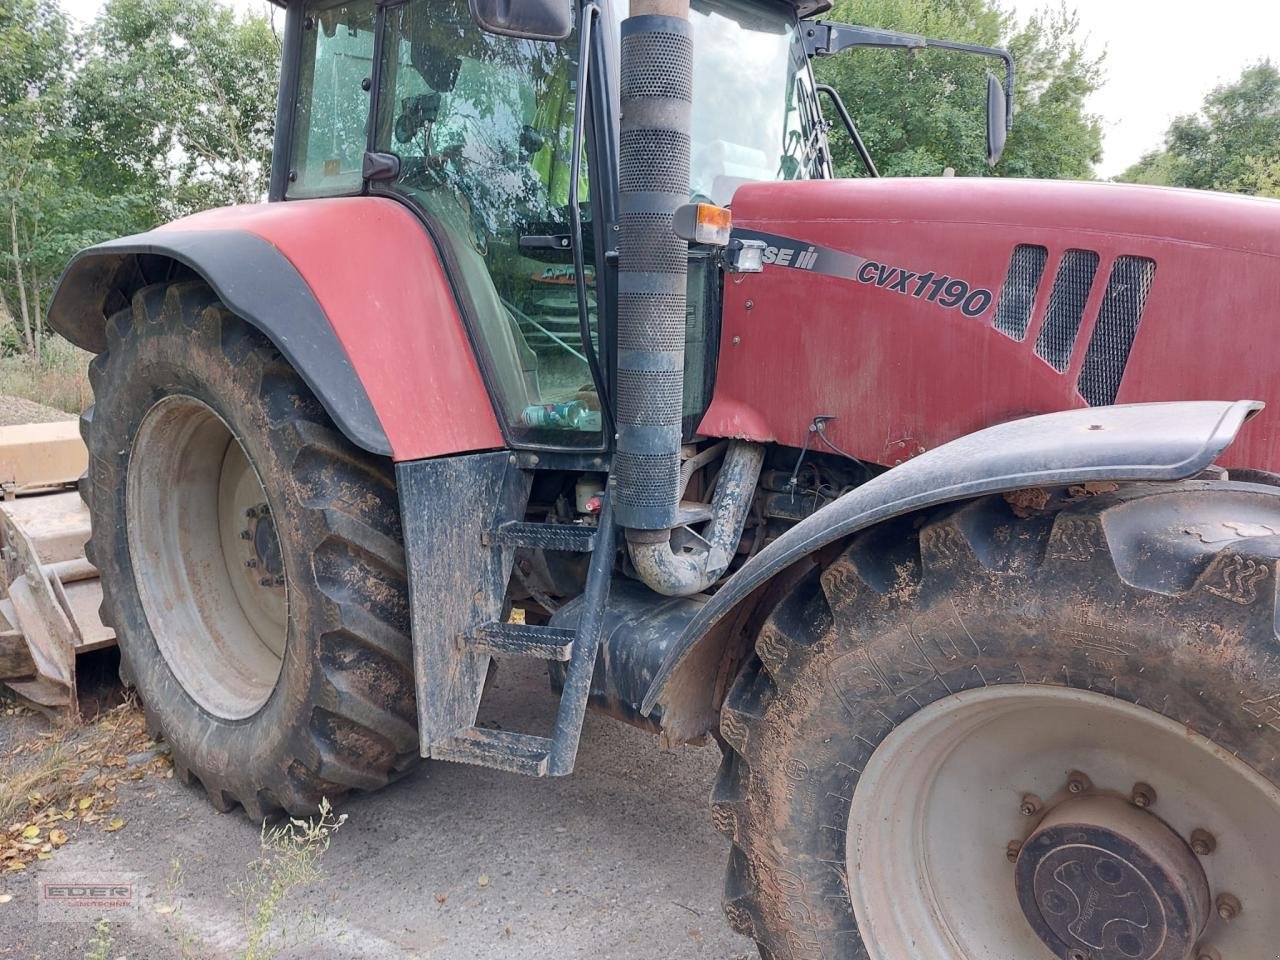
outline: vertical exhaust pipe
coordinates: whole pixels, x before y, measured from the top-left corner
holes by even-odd
[[[622,23],[620,96],[621,128],[619,183],[621,228],[619,255],[618,352],[615,421],[617,428],[614,506],[617,523],[625,528],[628,550],[637,576],[654,591],[671,596],[691,595],[707,589],[727,570],[734,555],[758,481],[764,454],[760,445],[735,441],[726,454],[701,549],[673,551],[672,531],[681,524],[681,447],[689,243],[675,234],[673,215],[688,202],[691,178],[691,123],[693,84],[693,56],[688,0],[632,0],[632,16]]]
[[[687,0],[632,0],[630,16],[621,28],[620,127],[620,225],[616,411],[617,438],[615,511],[618,524],[629,530],[662,531],[678,525],[688,261],[688,244],[673,232],[672,214],[689,199],[693,59]]]

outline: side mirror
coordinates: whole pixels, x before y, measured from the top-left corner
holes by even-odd
[[[1002,157],[1007,140],[1008,120],[1006,101],[1006,94],[997,78],[993,74],[987,73],[987,158],[989,165],[994,167]]]
[[[573,0],[469,0],[471,14],[476,23],[484,30],[496,34],[524,39],[558,41],[566,40],[573,31]]]

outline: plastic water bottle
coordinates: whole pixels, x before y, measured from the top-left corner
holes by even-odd
[[[521,417],[522,421],[526,426],[534,428],[569,430],[583,429],[589,421],[590,412],[586,405],[579,400],[562,403],[538,405],[532,405],[526,408]]]

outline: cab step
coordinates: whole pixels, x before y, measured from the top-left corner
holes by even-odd
[[[570,660],[577,634],[575,630],[547,626],[492,622],[481,625],[472,635],[469,645],[472,650],[494,656],[517,656],[565,663]]]
[[[533,478],[514,453],[498,452],[399,463],[396,467],[410,583],[410,601],[421,756],[496,768],[537,777],[565,776],[573,771],[598,653],[616,554],[611,495],[603,491],[596,523],[540,523],[527,520]],[[537,658],[561,665],[563,682],[553,731],[546,737],[476,727],[491,659],[495,657]],[[582,614],[572,626],[506,623],[505,603],[519,550],[589,553],[584,590],[578,604]]]
[[[442,760],[472,764],[535,777],[547,777],[550,758],[556,742],[544,737],[516,732],[477,727],[472,727],[432,747],[432,756]]]
[[[502,524],[488,534],[488,539],[492,545],[565,552],[587,553],[594,550],[597,532],[595,527],[566,524],[552,524],[518,521],[510,521]]]

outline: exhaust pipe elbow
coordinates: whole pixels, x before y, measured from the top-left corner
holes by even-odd
[[[640,580],[657,593],[668,596],[687,596],[703,592],[715,583],[727,570],[735,555],[758,482],[764,459],[763,445],[736,440],[728,448],[718,480],[712,504],[712,517],[701,543],[690,549],[676,549],[672,541],[673,530],[651,531],[628,529],[626,534],[629,556]]]

